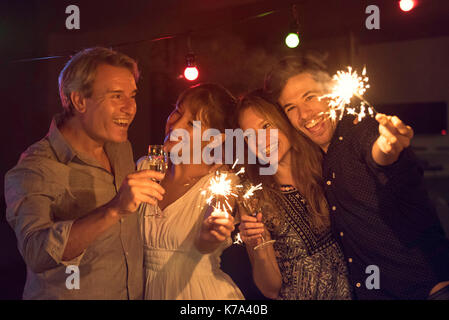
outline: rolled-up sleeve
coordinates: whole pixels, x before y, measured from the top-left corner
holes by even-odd
[[[78,265],[82,258],[83,254],[76,258],[70,261],[63,261],[62,258],[74,220],[55,222],[52,218],[52,208],[56,200],[63,189],[58,185],[47,180],[44,173],[38,171],[25,168],[16,167],[8,172],[5,177],[5,195],[7,207],[6,217],[9,223],[14,230],[18,241],[18,247],[28,267],[35,273],[40,273],[56,267],[61,264],[66,265]]]

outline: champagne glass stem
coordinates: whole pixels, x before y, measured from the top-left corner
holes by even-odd
[[[259,250],[264,248],[268,246],[269,245],[270,245],[277,241],[276,240],[272,240],[266,241],[263,235],[263,234],[260,235],[262,242],[253,248],[253,250]],[[250,205],[244,202],[243,201],[243,205],[244,207],[248,213],[253,212],[261,212],[261,209],[255,210],[252,209]],[[256,213],[257,214],[252,214],[252,216],[256,216],[258,214]]]

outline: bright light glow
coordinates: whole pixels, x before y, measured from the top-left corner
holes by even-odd
[[[262,183],[259,184],[255,186],[251,185],[249,189],[247,191],[243,196],[244,199],[248,199],[254,195],[254,191],[261,190],[262,188]]]
[[[187,80],[192,81],[196,80],[198,78],[199,74],[199,72],[197,68],[195,67],[187,67],[184,72],[184,76]]]
[[[348,67],[348,72],[339,71],[332,77],[333,85],[329,94],[319,97],[320,100],[325,98],[329,100],[328,102],[330,109],[328,112],[321,112],[320,114],[327,114],[332,120],[336,120],[339,114],[339,120],[341,120],[345,112],[348,114],[357,116],[359,121],[369,114],[369,116],[374,117],[375,110],[363,97],[364,94],[370,86],[368,83],[369,79],[366,75],[366,69],[364,68],[360,77],[357,72],[352,70],[352,67]],[[358,98],[362,101],[358,108],[359,112],[354,108],[346,107],[351,104],[351,100],[354,96]]]
[[[399,4],[402,11],[408,12],[414,8],[415,4],[414,0],[400,0]]]
[[[290,48],[295,48],[299,45],[300,39],[299,41],[299,37],[297,33],[289,33],[285,39],[285,41],[286,45]]]
[[[210,184],[209,189],[214,196],[221,196],[225,197],[229,196],[232,192],[232,182],[231,180],[227,178],[227,173],[220,173],[219,175],[215,176],[210,180]]]
[[[224,172],[219,172],[217,171],[214,177],[210,178],[208,190],[210,191],[210,197],[206,200],[207,204],[212,205],[212,202],[215,198],[216,202],[212,214],[214,216],[218,216],[222,215],[227,216],[228,212],[232,212],[233,210],[232,206],[228,203],[229,197],[238,197],[238,195],[234,193],[234,187],[236,187],[233,183],[233,181],[228,177],[228,173]]]

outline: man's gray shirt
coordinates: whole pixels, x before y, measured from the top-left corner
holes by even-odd
[[[17,165],[5,175],[5,195],[7,206],[7,219],[17,235],[18,246],[27,266],[27,278],[23,295],[23,299],[141,299],[143,295],[143,246],[137,213],[129,215],[103,233],[78,257],[70,261],[63,261],[62,258],[73,222],[110,201],[117,193],[124,178],[135,169],[130,141],[122,143],[106,143],[104,147],[111,164],[113,175],[104,169],[97,161],[74,150],[65,139],[57,127],[58,116],[53,119],[49,132],[46,137],[28,148],[21,156]],[[74,274],[66,269],[68,265],[79,266],[80,288],[69,290],[66,285],[66,279]]]

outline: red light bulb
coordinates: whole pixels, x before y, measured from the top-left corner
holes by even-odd
[[[415,5],[415,1],[413,0],[400,0],[399,5],[402,11],[407,12],[413,9]]]
[[[186,67],[184,72],[184,76],[187,80],[192,81],[196,80],[198,78],[199,74],[199,72],[197,68],[195,67]]]

